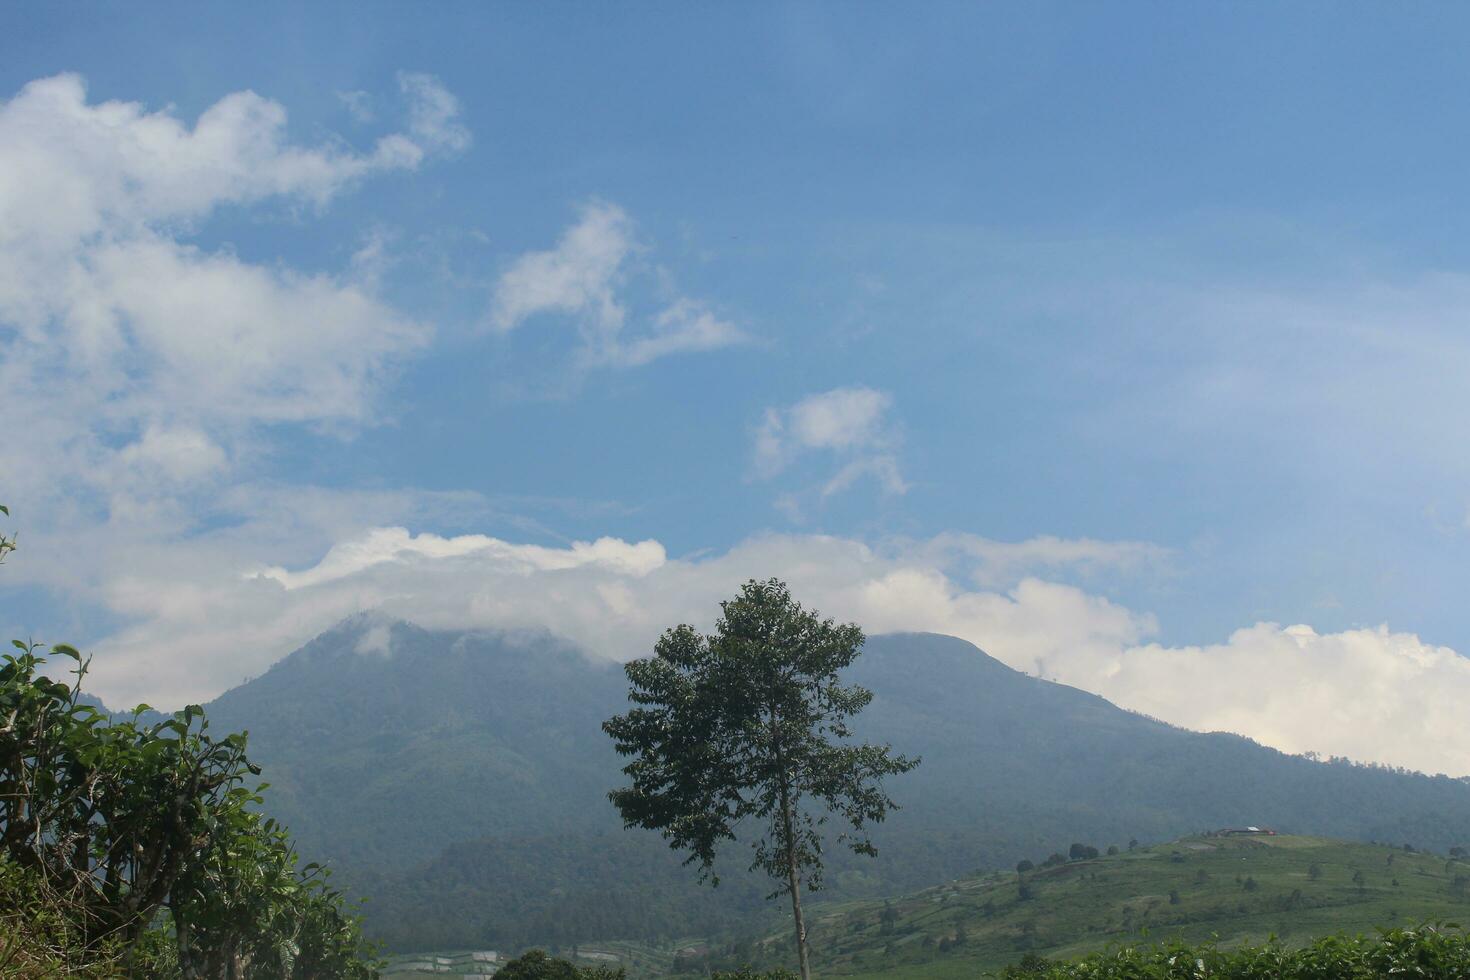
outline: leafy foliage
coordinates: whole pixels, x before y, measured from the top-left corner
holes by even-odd
[[[622,755],[635,757],[623,770],[634,785],[609,794],[627,825],[660,830],[675,849],[688,850],[705,875],[711,873],[718,843],[735,839],[735,827],[752,817],[767,829],[755,842],[752,866],[783,882],[794,868],[812,890],[821,884],[821,827],[834,812],[853,828],[842,839],[858,854],[876,853],[865,827],[883,820],[894,805],[881,788],[882,777],[911,770],[918,761],[890,755],[889,747],[849,743],[848,719],[872,702],[871,691],[839,683],[838,672],[856,660],[864,638],[857,625],[836,625],[802,609],[782,582],[748,582],[737,599],[723,604],[715,635],[705,637],[688,625],[668,630],[657,643],[655,656],[626,665],[634,709],[603,724]],[[818,813],[802,807],[808,796],[820,804]]]
[[[685,850],[712,881],[717,846],[736,837],[736,828],[752,824],[765,829],[754,840],[752,865],[782,884],[775,893],[791,896],[803,977],[809,975],[800,896],[803,879],[811,890],[821,886],[823,826],[834,813],[846,826],[839,839],[858,855],[877,853],[866,830],[895,807],[881,786],[883,777],[912,770],[918,761],[891,755],[888,745],[852,744],[848,720],[872,702],[872,693],[856,685],[843,686],[838,674],[858,657],[865,637],[855,624],[838,625],[802,608],[782,582],[749,580],[736,599],[725,602],[714,634],[706,637],[687,624],[666,631],[656,646],[655,656],[626,665],[634,708],[603,723],[621,755],[634,757],[622,770],[633,784],[609,795],[628,826],[659,830],[674,849]]]
[[[191,706],[165,721],[149,726],[131,720],[114,723],[93,707],[78,701],[86,663],[71,646],[52,646],[50,656],[73,663],[74,683],[54,681],[40,672],[47,659],[30,643],[15,641],[19,652],[0,659],[0,844],[9,860],[35,874],[42,887],[78,906],[87,945],[114,938],[131,944],[170,898],[172,888],[206,845],[250,798],[240,783],[258,771],[245,760],[243,735],[211,739],[199,708]]]
[[[13,533],[0,531],[0,563],[3,563],[7,555],[16,549],[17,545],[16,539]],[[4,505],[0,505],[0,514],[9,517],[9,511],[8,507]]]
[[[1470,935],[1455,926],[1427,925],[1415,928],[1385,930],[1373,937],[1336,935],[1322,938],[1302,948],[1290,948],[1279,942],[1226,950],[1211,942],[1195,945],[1178,942],[1149,945],[1124,945],[1068,963],[1051,963],[1033,954],[1000,973],[1002,980],[1269,980],[1379,980],[1386,977],[1414,977],[1429,980],[1458,980],[1470,975]]]
[[[81,687],[89,664],[73,647],[15,641],[15,652],[0,657],[0,886],[8,908],[23,909],[24,915],[0,919],[0,973],[24,963],[20,975],[43,976],[49,972],[233,980],[247,975],[270,980],[372,977],[374,969],[356,919],[346,912],[341,894],[327,887],[325,871],[312,864],[301,870],[287,834],[257,810],[263,799],[245,783],[261,771],[247,759],[244,733],[215,738],[198,705],[163,718],[142,705],[127,718],[114,719],[83,699]]]
[[[186,977],[324,977],[367,977],[371,972],[357,921],[344,911],[343,896],[326,886],[326,870],[311,864],[299,871],[290,838],[255,809],[263,798],[242,784],[260,771],[246,759],[244,735],[211,738],[208,723],[194,704],[156,724],[112,720],[78,698],[87,665],[75,649],[54,645],[50,655],[73,664],[73,683],[56,682],[40,672],[50,662],[30,644],[18,644],[19,653],[4,656],[0,681],[0,849],[42,906],[59,917],[59,946],[90,961],[118,961],[128,971],[141,971],[140,955],[161,945],[150,932],[171,935],[174,947],[165,959]],[[159,958],[149,954],[147,976],[164,976]]]
[[[509,961],[497,970],[495,975],[503,980],[623,980],[624,972],[621,968],[597,967],[581,967],[567,960],[550,956],[541,949],[533,949],[514,959]]]
[[[116,942],[88,948],[79,924],[82,913],[42,887],[36,876],[0,857],[0,977],[75,977],[84,980],[104,980],[121,975],[121,948]]]

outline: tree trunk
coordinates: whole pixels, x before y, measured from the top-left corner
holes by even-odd
[[[781,824],[786,852],[786,886],[791,892],[791,915],[797,927],[797,960],[801,965],[801,980],[811,980],[811,965],[807,958],[807,925],[801,916],[801,878],[797,873],[797,840],[791,818],[791,792],[786,775],[786,758],[781,749],[781,732],[775,711],[770,712],[770,734],[776,750],[776,764],[781,772]]]
[[[794,851],[789,839],[790,823],[789,808],[786,814],[788,837],[788,867],[789,885],[792,903],[799,960],[800,973],[802,980],[811,980],[806,933],[800,899],[800,882],[796,867]]]
[[[192,945],[192,929],[187,919],[175,914],[174,919],[177,952],[181,974],[187,980],[198,980],[198,972],[195,961],[196,954]]]

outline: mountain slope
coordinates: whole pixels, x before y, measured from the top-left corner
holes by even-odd
[[[334,861],[348,880],[375,894],[369,920],[395,947],[588,939],[711,931],[760,909],[758,885],[735,878],[715,896],[702,893],[654,834],[623,832],[605,793],[620,782],[618,763],[599,722],[626,706],[621,670],[591,659],[547,634],[439,633],[365,617],[344,623],[208,707],[217,728],[251,730],[251,750],[273,784],[271,807],[294,829],[305,853]],[[874,636],[850,675],[877,695],[858,723],[859,733],[925,759],[917,771],[893,781],[889,790],[905,806],[881,830],[877,860],[832,858],[834,893],[851,896],[891,893],[1062,848],[1075,839],[1108,844],[1167,839],[1204,828],[1255,823],[1290,831],[1445,848],[1470,841],[1470,783],[1289,757],[1235,736],[1190,733],[1116,708],[1098,697],[1014,672],[962,640],[929,634]]]
[[[1019,960],[1027,951],[1053,958],[1071,958],[1147,932],[1155,940],[1180,936],[1195,943],[1216,936],[1224,946],[1263,941],[1273,934],[1289,944],[1336,932],[1371,932],[1377,927],[1459,919],[1470,911],[1470,863],[1383,846],[1308,837],[1255,836],[1240,838],[1197,837],[1028,872],[971,876],[890,901],[868,901],[814,907],[810,932],[815,967],[823,975],[943,978],[969,978]],[[787,963],[791,938],[783,930],[739,951],[740,958],[773,965]]]
[[[406,867],[433,857],[447,844],[487,836],[524,835],[605,829],[611,826],[606,794],[617,757],[598,725],[625,695],[621,670],[606,661],[595,662],[548,634],[432,633],[410,625],[357,617],[320,636],[253,681],[225,693],[207,707],[212,726],[224,730],[248,729],[252,756],[265,766],[274,811],[293,829],[305,850],[345,864]]]
[[[963,640],[930,634],[873,636],[851,675],[875,692],[874,703],[863,719],[864,732],[924,755],[926,761],[905,783],[913,805],[905,816],[941,826],[963,825],[989,813],[1007,827],[1008,850],[975,857],[980,865],[1012,864],[1017,853],[1049,850],[1080,837],[1113,842],[1166,839],[1201,828],[1255,824],[1352,839],[1409,842],[1442,850],[1470,839],[1470,782],[1345,764],[1325,764],[1275,751],[1236,735],[1193,733],[1120,709],[1098,696],[1015,672]]]

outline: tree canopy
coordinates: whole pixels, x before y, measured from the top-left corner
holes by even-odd
[[[872,701],[872,693],[856,685],[844,685],[838,674],[858,657],[865,637],[859,627],[821,618],[795,601],[784,582],[749,580],[735,599],[724,602],[714,633],[706,636],[688,624],[671,628],[658,640],[654,656],[627,664],[632,709],[603,723],[621,755],[632,757],[623,770],[632,784],[609,794],[628,826],[660,830],[673,848],[689,852],[688,863],[699,863],[701,877],[719,883],[714,864],[721,843],[735,840],[738,827],[757,826],[750,868],[764,870],[792,900],[803,976],[809,974],[800,906],[800,889],[821,887],[823,828],[834,815],[843,826],[837,840],[859,854],[876,853],[868,831],[896,806],[883,789],[883,777],[911,770],[919,761],[893,754],[888,746],[855,742],[848,721]]]

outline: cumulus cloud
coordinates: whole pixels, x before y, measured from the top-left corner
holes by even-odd
[[[411,121],[407,132],[385,135],[363,152],[334,141],[304,147],[287,139],[285,107],[250,91],[226,95],[189,124],[172,113],[122,101],[89,102],[81,77],[61,75],[32,82],[0,106],[0,388],[6,391],[8,438],[0,448],[0,465],[15,478],[6,488],[13,503],[51,499],[45,487],[60,481],[116,510],[116,495],[162,497],[229,474],[252,451],[252,433],[270,424],[351,425],[371,420],[376,392],[399,358],[426,344],[430,331],[381,301],[359,267],[339,276],[247,261],[228,250],[206,250],[188,240],[197,225],[221,208],[273,201],[315,209],[371,174],[416,168],[427,154],[459,150],[466,142],[453,97],[427,75],[405,75],[401,81]]]
[[[501,273],[496,286],[488,321],[493,331],[508,333],[534,317],[552,314],[570,318],[576,323],[580,341],[578,357],[583,366],[637,367],[671,354],[711,350],[745,342],[748,338],[738,327],[717,317],[703,302],[684,296],[674,296],[635,330],[626,330],[630,315],[625,294],[639,273],[632,260],[642,250],[635,238],[631,219],[621,207],[596,201],[584,207],[577,222],[567,230],[552,249],[522,254]]]
[[[722,554],[671,558],[657,541],[630,542],[609,538],[560,546],[529,545],[477,534],[448,537],[372,525],[345,532],[317,556],[287,567],[255,559],[278,547],[305,554],[297,539],[326,540],[321,529],[271,528],[263,522],[163,545],[143,541],[107,562],[96,592],[108,610],[132,623],[97,644],[93,678],[102,696],[119,703],[146,698],[167,704],[210,697],[347,616],[367,610],[443,628],[548,628],[596,655],[620,660],[647,654],[661,629],[681,621],[711,627],[719,603],[750,577],[782,576],[803,601],[829,615],[856,621],[871,632],[930,630],[961,636],[1019,670],[1096,692],[1121,705],[1189,728],[1236,731],[1288,751],[1317,751],[1459,775],[1470,774],[1470,737],[1463,728],[1463,705],[1470,702],[1470,659],[1384,627],[1321,635],[1306,627],[1260,623],[1205,647],[1167,647],[1156,642],[1156,619],[1080,587],[1047,577],[1076,567],[1117,569],[1160,560],[1158,552],[1137,543],[1042,538],[1012,543],[953,535],[877,546],[846,538],[812,535],[766,535],[750,539]],[[358,517],[392,504],[366,499],[347,510]]]
[[[338,501],[337,512],[313,514],[308,502],[284,501],[296,520],[277,528],[269,517],[281,505],[266,502],[263,515],[245,524],[184,540],[161,542],[135,540],[116,554],[98,555],[93,594],[110,612],[134,624],[99,643],[93,678],[103,696],[122,702],[146,697],[167,703],[206,697],[250,674],[346,616],[370,609],[439,627],[549,628],[597,655],[621,660],[646,654],[662,628],[682,620],[709,626],[718,607],[746,578],[778,575],[791,581],[803,598],[829,613],[855,618],[876,630],[936,628],[977,638],[1033,669],[1064,645],[1111,649],[1149,635],[1153,621],[1069,586],[1018,577],[1008,591],[968,592],[935,563],[936,542],[898,542],[880,549],[843,537],[775,535],[752,538],[723,555],[673,559],[657,541],[630,542],[612,538],[554,546],[517,543],[479,533],[446,537],[398,526],[324,529],[317,522],[403,508],[406,502],[369,497]],[[332,542],[314,558],[285,564],[261,560],[277,547],[301,557],[301,541]]]
[[[1139,711],[1198,729],[1244,732],[1265,743],[1293,752],[1317,751],[1363,760],[1376,760],[1457,775],[1470,775],[1470,738],[1465,734],[1464,707],[1470,697],[1470,659],[1447,647],[1428,644],[1412,633],[1393,632],[1386,626],[1321,635],[1308,626],[1260,623],[1239,630],[1219,644],[1173,648],[1152,644],[1130,648],[1114,657],[1072,667],[1070,682],[1118,700]]]
[[[191,127],[168,111],[148,112],[140,104],[114,101],[89,104],[81,77],[61,75],[29,83],[0,110],[0,216],[0,242],[27,244],[37,263],[94,235],[132,232],[164,222],[198,217],[225,203],[247,203],[283,195],[321,204],[349,184],[376,171],[415,166],[425,148],[402,134],[385,135],[369,152],[357,152],[335,144],[301,148],[286,141],[286,108],[249,90],[228,95],[204,111]]]
[[[630,544],[607,536],[592,542],[576,542],[566,548],[550,548],[533,545],[517,545],[483,535],[466,535],[450,538],[427,534],[412,535],[405,527],[373,528],[361,538],[334,546],[317,566],[295,574],[275,565],[258,573],[292,590],[342,579],[385,563],[411,563],[418,559],[441,559],[474,556],[508,570],[526,573],[574,568],[586,565],[602,565],[637,577],[663,566],[666,557],[663,547],[654,540]]]
[[[902,496],[908,489],[894,452],[898,439],[887,417],[893,399],[888,393],[865,387],[843,387],[808,396],[787,408],[767,408],[753,438],[754,472],[759,479],[771,479],[784,471],[803,455],[817,451],[840,461],[838,469],[823,481],[816,494],[823,499],[844,491],[864,477],[873,477],[885,494]],[[795,520],[801,517],[799,496],[788,493],[779,497],[777,506]]]

